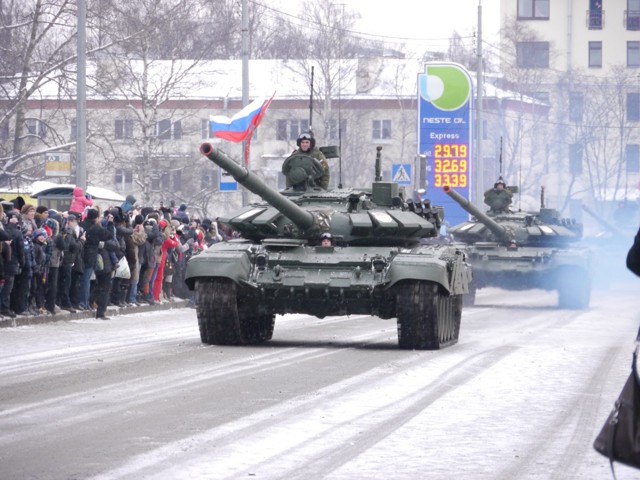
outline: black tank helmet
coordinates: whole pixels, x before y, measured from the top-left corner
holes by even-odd
[[[315,140],[313,135],[312,132],[301,132],[296,141],[296,144],[299,148],[302,140],[310,140],[311,144],[311,148],[312,150],[315,146]]]
[[[501,174],[494,184],[494,188],[497,188],[498,185],[501,184],[504,186],[502,187],[506,187],[506,184]]]

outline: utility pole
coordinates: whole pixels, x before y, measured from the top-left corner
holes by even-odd
[[[475,183],[476,205],[483,205],[483,198],[484,186],[483,171],[484,167],[483,162],[483,151],[482,147],[483,137],[483,71],[482,44],[482,11],[481,0],[479,0],[478,7],[478,24],[477,47],[477,61],[476,84],[477,88],[476,99],[476,114],[475,119],[476,142]]]
[[[242,83],[242,103],[243,107],[247,106],[249,102],[249,72],[248,29],[249,22],[247,0],[242,0]],[[242,153],[245,158],[245,166],[249,169],[249,153],[247,149],[247,142],[246,140],[242,142]],[[245,206],[249,204],[249,193],[247,189],[242,186],[242,205]]]
[[[76,124],[76,176],[75,181],[77,186],[81,186],[86,193],[87,183],[86,160],[86,127],[87,123],[86,118],[86,7],[86,0],[77,0],[77,73]]]

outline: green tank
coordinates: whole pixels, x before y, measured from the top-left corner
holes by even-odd
[[[468,246],[468,252],[473,274],[469,295],[465,297],[465,305],[474,305],[476,290],[485,287],[497,287],[508,290],[544,289],[558,291],[558,304],[559,308],[582,309],[589,307],[591,288],[591,251],[579,243],[582,237],[582,225],[571,219],[561,218],[557,210],[544,207],[544,198],[542,194],[541,209],[536,212],[483,212],[464,197],[449,187],[444,187],[445,192],[473,216],[472,220],[455,225],[448,230],[455,240]]]
[[[297,155],[284,161],[283,170],[291,186],[282,191],[273,190],[257,176],[211,145],[206,143],[201,146],[201,153],[230,174],[243,186],[263,199],[218,220],[240,232],[240,238],[214,244],[188,261],[185,277],[186,285],[196,292],[198,321],[202,343],[228,345],[256,344],[272,339],[276,314],[298,313],[320,317],[342,315],[373,315],[383,319],[397,318],[399,347],[406,349],[438,349],[456,343],[459,337],[463,295],[467,293],[471,276],[464,249],[458,246],[421,244],[421,238],[437,236],[444,212],[441,208],[404,200],[397,183],[380,181],[380,146],[376,158],[376,180],[367,188],[347,188],[324,190],[315,183],[323,173],[316,160],[308,155]],[[321,246],[321,237],[331,237],[329,246]]]

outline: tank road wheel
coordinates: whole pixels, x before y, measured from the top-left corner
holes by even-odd
[[[196,285],[197,305],[196,309],[201,340],[203,343],[221,345],[239,345],[243,343],[238,317],[235,284],[229,279],[205,279],[197,281]]]
[[[459,336],[462,308],[462,295],[448,296],[440,292],[438,284],[423,282],[409,282],[399,286],[396,300],[398,333],[398,341],[401,349],[421,349],[436,350],[457,342]]]
[[[558,304],[559,308],[568,309],[583,309],[588,308],[590,302],[591,286],[591,280],[587,272],[579,269],[565,269],[558,277]]]

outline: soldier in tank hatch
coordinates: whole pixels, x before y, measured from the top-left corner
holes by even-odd
[[[484,201],[490,208],[489,213],[509,213],[509,207],[512,202],[513,193],[510,189],[506,187],[506,184],[501,175],[495,183],[493,188],[484,192]]]
[[[304,132],[299,135],[296,141],[298,148],[292,152],[292,155],[301,154],[309,155],[318,160],[321,164],[325,173],[318,181],[320,187],[326,190],[329,188],[330,175],[328,162],[325,156],[316,146],[315,138],[311,132]]]

